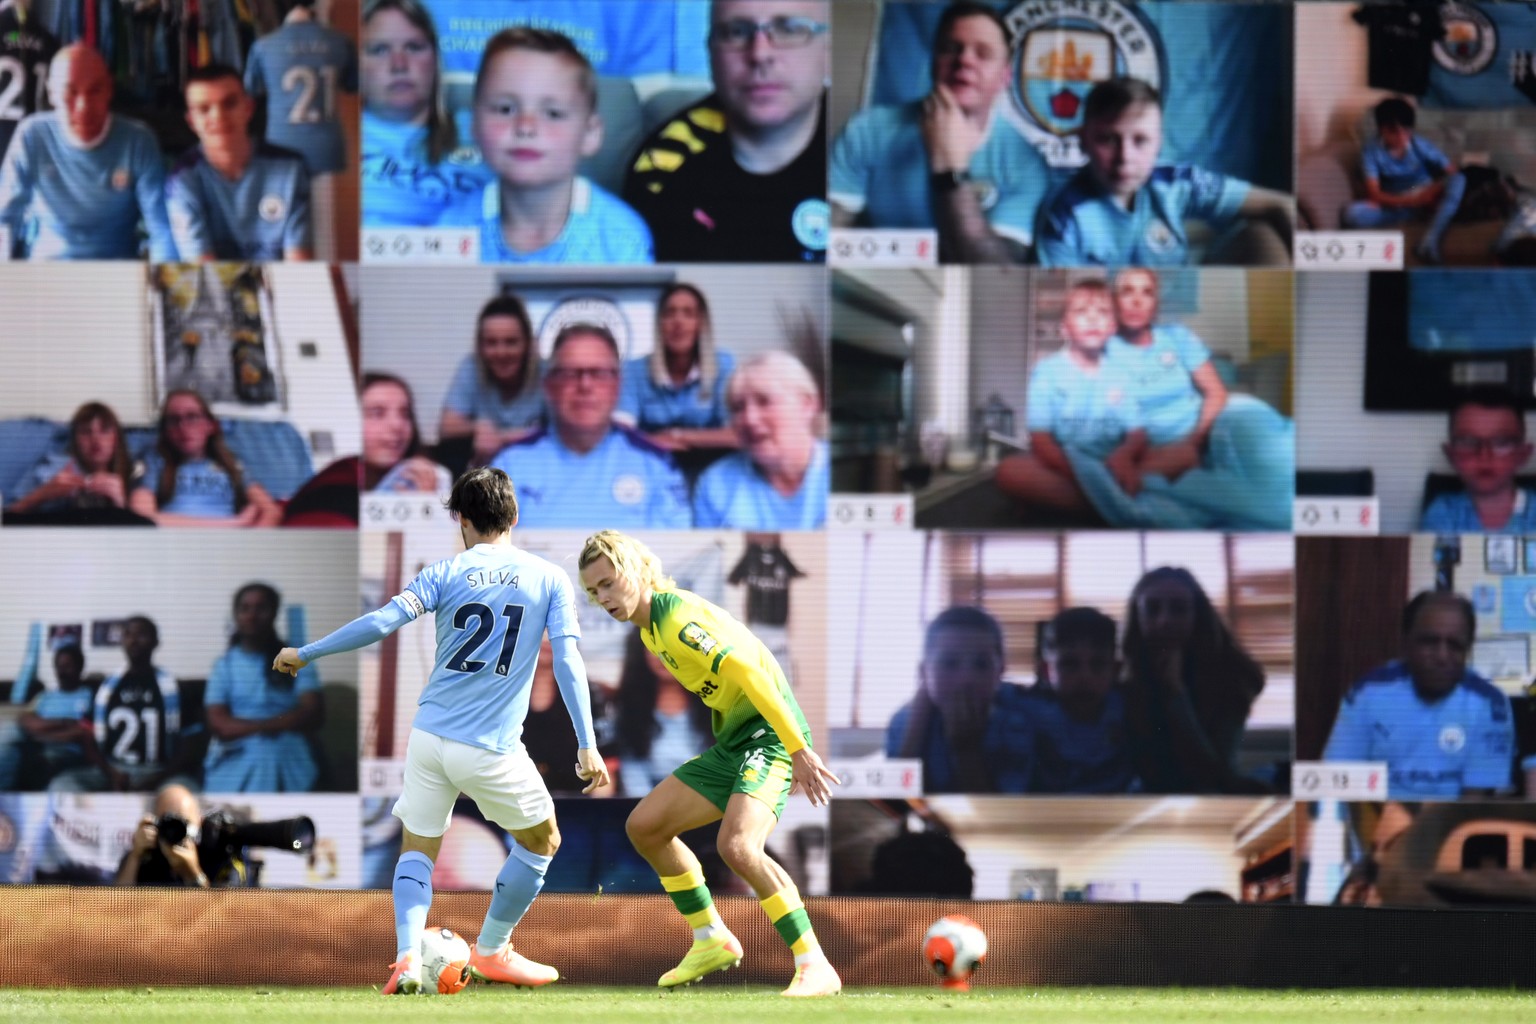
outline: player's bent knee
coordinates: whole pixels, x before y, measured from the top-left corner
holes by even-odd
[[[749,873],[751,869],[763,855],[763,850],[746,837],[739,835],[728,835],[722,832],[717,841],[717,850],[725,864],[736,874],[741,875]]]

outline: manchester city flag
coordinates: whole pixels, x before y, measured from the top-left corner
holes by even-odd
[[[707,77],[709,73],[707,44],[709,9],[708,0],[624,0],[503,0],[497,4],[479,0],[426,0],[440,37],[444,71],[475,74],[485,42],[500,29],[517,24],[563,33],[570,38],[601,75],[626,76],[654,73]]]
[[[1440,14],[1446,35],[1432,46],[1429,86],[1422,102],[1427,106],[1461,109],[1496,109],[1531,106],[1536,100],[1536,3],[1522,2],[1492,3],[1450,2],[1442,4]]]
[[[1097,81],[1118,76],[1138,77],[1157,87],[1164,99],[1164,140],[1161,162],[1194,164],[1288,192],[1292,184],[1293,21],[1290,5],[1209,3],[1134,3],[1117,0],[1013,0],[994,4],[1010,27],[1014,45],[1012,92],[1005,113],[1012,126],[1030,139],[1054,167],[1076,167],[1084,161],[1076,140],[1084,99]],[[944,4],[885,3],[882,8],[871,103],[898,104],[917,100],[929,92],[933,37]]]

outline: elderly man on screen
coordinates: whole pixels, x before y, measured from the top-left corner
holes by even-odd
[[[618,345],[610,331],[601,325],[576,323],[562,328],[555,338],[543,379],[550,424],[501,450],[490,464],[511,476],[519,502],[519,524],[527,528],[598,527],[687,529],[690,525],[686,481],[667,455],[635,431],[612,422],[620,391],[621,367]]]
[[[1394,798],[1451,798],[1476,795],[1505,795],[1511,790],[1516,736],[1508,697],[1496,686],[1466,666],[1475,634],[1475,609],[1464,596],[1446,591],[1424,592],[1412,599],[1403,612],[1402,657],[1366,675],[1345,697],[1323,755],[1326,761],[1385,761],[1388,766],[1388,793]]]
[[[19,125],[0,169],[0,221],[17,253],[32,259],[106,260],[139,258],[139,223],[148,234],[150,260],[160,262],[176,258],[164,200],[165,166],[156,140],[145,124],[110,113],[113,85],[110,72],[99,52],[77,43],[59,50],[49,68],[48,88],[53,110],[28,116]]]

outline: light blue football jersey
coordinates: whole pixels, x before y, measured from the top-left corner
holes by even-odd
[[[462,198],[444,217],[443,224],[478,226],[481,240],[480,263],[644,264],[654,262],[654,249],[649,228],[639,215],[620,199],[583,177],[576,177],[573,182],[571,208],[564,228],[550,244],[531,252],[519,252],[506,245],[501,226],[499,181],[492,181],[477,195]]]
[[[1128,432],[1140,426],[1140,412],[1126,378],[1106,360],[1101,358],[1098,373],[1089,373],[1074,363],[1064,348],[1042,360],[1034,368],[1027,390],[1026,425],[1027,431],[1050,433],[1060,446],[1072,448],[1091,458],[1104,459],[1117,447]]]
[[[13,240],[28,239],[25,255],[32,259],[103,260],[140,258],[139,225],[148,234],[150,257],[156,263],[176,258],[164,200],[165,167],[156,139],[143,123],[113,115],[101,139],[86,149],[72,141],[57,112],[46,112],[26,117],[18,127],[0,167],[0,224],[8,228]]]
[[[1324,753],[1324,761],[1385,761],[1388,766],[1388,794],[1392,799],[1458,797],[1465,789],[1510,790],[1515,748],[1515,735],[1509,701],[1504,692],[1470,670],[1446,697],[1430,704],[1417,695],[1405,664],[1394,661],[1368,675],[1349,692],[1341,706]]]
[[[695,371],[683,385],[657,385],[650,376],[650,356],[643,356],[627,361],[624,367],[618,411],[631,419],[640,430],[648,432],[672,428],[707,428],[724,426],[730,421],[725,394],[729,378],[735,367],[735,358],[730,352],[716,350],[717,375],[712,387],[706,391]]]
[[[471,162],[454,153],[436,164],[429,162],[426,125],[400,124],[372,115],[365,110],[362,115],[360,174],[362,187],[362,217],[364,226],[430,227],[437,225],[445,213],[468,196],[478,196],[493,176],[477,156]]]
[[[1219,232],[1234,222],[1251,186],[1246,182],[1192,165],[1156,167],[1147,183],[1135,194],[1129,210],[1121,208],[1097,186],[1088,168],[1083,168],[1042,206],[1035,231],[1036,261],[1045,266],[1178,266],[1191,262],[1186,219],[1204,220]]]
[[[266,141],[301,154],[311,175],[340,171],[346,167],[345,144],[337,112],[338,93],[356,93],[358,86],[358,62],[355,46],[345,35],[311,20],[291,21],[253,43],[247,57],[243,82],[250,95],[267,97]]]
[[[536,383],[532,390],[504,399],[497,387],[483,378],[475,353],[471,353],[463,358],[456,370],[443,401],[443,407],[471,420],[488,420],[501,430],[535,427],[543,424],[545,413],[543,393]]]
[[[837,205],[859,215],[859,225],[877,228],[934,228],[928,156],[921,129],[921,102],[898,106],[874,107],[855,113],[833,147],[829,172],[829,198]],[[1026,246],[1031,242],[1037,210],[1053,185],[1053,173],[1033,145],[1001,118],[994,115],[981,146],[973,156],[967,171],[992,231]]]
[[[1110,338],[1104,358],[1127,378],[1132,393],[1137,401],[1149,439],[1154,444],[1168,444],[1188,436],[1198,423],[1203,397],[1193,382],[1193,372],[1210,361],[1210,351],[1201,339],[1182,324],[1159,324],[1151,328],[1151,342],[1146,346],[1131,345],[1118,336]]]
[[[240,179],[232,182],[206,160],[201,145],[190,150],[173,171],[167,183],[167,206],[180,260],[194,262],[207,258],[232,261],[279,261],[291,250],[312,251],[309,174],[298,154],[259,144]]]
[[[687,483],[668,455],[634,432],[615,426],[595,448],[582,455],[567,448],[552,429],[543,430],[500,451],[490,464],[511,476],[519,498],[520,526],[533,529],[564,528],[606,528],[619,529],[654,528],[687,529],[690,525]]]
[[[435,614],[436,654],[429,680],[420,697],[414,727],[433,734],[496,752],[513,751],[520,739],[543,635],[580,637],[573,587],[566,573],[551,562],[512,546],[483,544],[427,567],[392,601],[416,618],[428,611]]]
[[[798,491],[789,497],[781,494],[762,475],[745,452],[732,453],[711,464],[699,478],[693,499],[694,527],[760,530],[812,530],[822,528],[826,523],[829,477],[827,445],[817,440],[806,474]]]

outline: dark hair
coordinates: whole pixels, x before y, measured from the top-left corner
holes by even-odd
[[[155,449],[162,459],[161,473],[155,487],[155,495],[158,506],[163,509],[174,497],[177,470],[183,458],[180,452],[170,441],[165,411],[174,397],[185,395],[195,398],[203,414],[213,425],[204,456],[224,470],[229,477],[234,498],[234,511],[238,513],[248,504],[243,469],[225,441],[221,423],[213,414],[206,400],[194,389],[177,389],[168,392],[162,405]]]
[[[376,372],[365,372],[359,394],[360,404],[362,396],[372,387],[379,385],[389,385],[398,387],[403,390],[407,398],[407,407],[411,430],[410,441],[401,461],[422,454],[422,447],[418,422],[414,407],[414,395],[406,381],[392,374]],[[367,463],[366,452],[361,460],[365,489],[371,490],[391,467],[376,470]]]
[[[1474,639],[1476,635],[1476,611],[1471,601],[1463,595],[1450,591],[1425,590],[1414,596],[1405,606],[1402,614],[1401,627],[1404,638],[1408,636],[1423,608],[1431,604],[1440,604],[1453,605],[1462,613],[1466,621],[1468,640]]]
[[[946,832],[930,830],[920,832],[902,831],[877,845],[871,855],[870,875],[859,887],[862,892],[910,896],[928,895],[970,898],[973,894],[974,874],[963,848]]]
[[[924,641],[925,652],[933,643],[938,633],[949,630],[969,630],[987,633],[992,641],[1000,660],[1005,660],[1003,632],[996,618],[981,608],[970,606],[952,606],[930,620],[925,632]]]
[[[183,95],[194,84],[216,82],[227,78],[234,80],[244,92],[243,80],[239,71],[230,65],[218,62],[213,62],[188,71],[183,81]]]
[[[489,300],[481,309],[476,319],[475,356],[479,377],[486,383],[499,388],[498,384],[491,378],[479,351],[483,322],[492,317],[510,317],[518,321],[522,330],[527,349],[515,394],[522,395],[536,388],[538,379],[538,367],[537,344],[531,320],[524,303],[514,294],[502,293]]]
[[[1096,609],[1085,607],[1076,607],[1061,611],[1050,621],[1046,634],[1046,646],[1055,651],[1064,645],[1081,643],[1111,650],[1115,650],[1117,627],[1114,620]]]
[[[1461,410],[1468,406],[1496,410],[1507,410],[1514,416],[1519,426],[1519,433],[1522,440],[1526,437],[1525,413],[1518,399],[1512,392],[1492,386],[1478,386],[1470,389],[1458,396],[1452,405],[1448,418],[1448,431],[1454,431],[1455,419]]]
[[[597,109],[597,75],[591,63],[569,37],[559,32],[520,25],[504,28],[486,42],[475,78],[474,98],[478,101],[486,73],[495,58],[510,50],[523,50],[560,56],[576,66],[579,74],[579,86],[592,112]]]
[[[124,619],[124,627],[136,623],[144,627],[150,635],[152,647],[158,647],[159,641],[158,628],[154,620],[144,615],[135,614]]]
[[[427,120],[427,150],[430,163],[438,164],[458,147],[456,126],[446,107],[442,90],[439,38],[431,14],[419,0],[368,0],[362,13],[362,23],[365,27],[374,15],[392,10],[398,13],[426,36],[434,55],[435,70],[433,87],[434,93]]]
[[[515,525],[518,517],[518,507],[512,480],[503,470],[490,467],[481,467],[468,470],[457,479],[445,504],[447,509],[462,520],[468,520],[482,535],[492,535],[507,531]]]
[[[659,684],[650,662],[639,630],[630,630],[627,638],[616,697],[617,715],[616,731],[619,749],[625,754],[640,759],[649,757],[654,739],[661,729],[655,715]],[[699,739],[701,750],[712,742],[712,711],[704,702],[690,699],[687,704],[690,727]]]
[[[85,661],[85,656],[82,648],[79,644],[73,643],[66,643],[55,648],[53,652],[54,659],[56,659],[61,655],[68,655],[74,658],[79,666],[83,668]]]
[[[1149,104],[1162,109],[1162,99],[1157,89],[1143,80],[1132,77],[1117,77],[1100,82],[1091,89],[1085,99],[1082,118],[1083,123],[1117,117],[1131,106]]]
[[[259,655],[266,672],[267,684],[274,689],[291,692],[295,684],[295,678],[273,668],[272,664],[276,656],[288,643],[278,635],[275,627],[276,615],[281,606],[281,595],[272,585],[262,582],[247,582],[236,591],[232,600],[232,610],[237,612],[240,601],[247,593],[256,592],[263,596],[273,610],[273,623],[264,636],[257,638]],[[240,645],[242,639],[237,629],[229,638],[228,648],[232,649]]]
[[[551,360],[569,338],[577,336],[588,336],[597,338],[607,344],[612,350],[616,359],[622,360],[618,343],[610,329],[603,325],[589,322],[573,322],[562,327],[557,333],[551,345]]]
[[[939,46],[948,39],[955,23],[965,18],[982,17],[994,23],[1001,33],[1006,47],[1011,48],[1013,40],[1011,32],[1001,13],[990,5],[972,0],[957,0],[947,6],[940,15],[935,31],[933,41],[934,54],[937,55]]]
[[[110,425],[117,437],[107,470],[122,480],[125,495],[130,492],[133,472],[133,463],[128,450],[122,426],[114,411],[104,403],[93,401],[81,405],[72,416],[69,423],[68,453],[82,471],[89,472],[89,468],[83,465],[77,439],[78,432],[86,425],[99,421]]]
[[[1134,587],[1128,602],[1122,647],[1128,671],[1135,676],[1144,676],[1147,659],[1147,645],[1138,608],[1139,598],[1145,589],[1160,582],[1176,582],[1190,593],[1195,609],[1194,627],[1185,647],[1186,671],[1191,672],[1191,696],[1198,704],[1205,702],[1216,705],[1249,707],[1264,687],[1264,672],[1256,661],[1244,651],[1216,611],[1209,598],[1192,573],[1181,567],[1162,566],[1145,573]]]
[[[1398,127],[1412,129],[1416,123],[1416,111],[1410,103],[1401,97],[1390,97],[1379,102],[1373,109],[1373,116],[1377,128]]]

